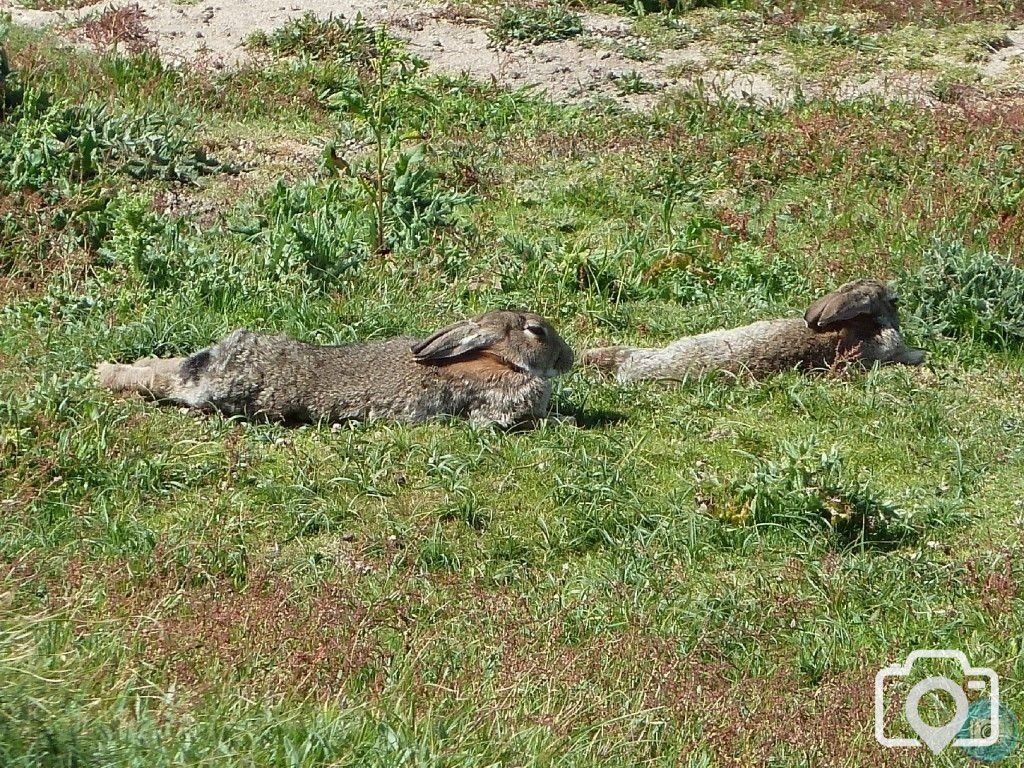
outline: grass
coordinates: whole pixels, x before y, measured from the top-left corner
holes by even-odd
[[[880,750],[871,732],[873,674],[916,648],[957,648],[1001,674],[1005,702],[1024,714],[1020,658],[1024,463],[1019,300],[1000,291],[1019,283],[1024,226],[1017,214],[1024,129],[1012,99],[975,107],[807,99],[766,108],[669,92],[645,115],[597,102],[572,107],[419,68],[381,69],[376,38],[308,19],[268,38],[260,61],[227,73],[165,68],[147,52],[79,53],[19,27],[9,31],[0,148],[0,430],[0,765],[217,765],[875,766],[934,764],[929,755]],[[866,274],[899,280],[909,339],[928,348],[928,365],[833,376],[619,386],[579,370],[558,382],[555,405],[580,421],[510,435],[457,423],[289,428],[184,413],[98,392],[90,371],[95,360],[191,352],[243,324],[327,344],[428,332],[454,318],[501,305],[526,305],[549,316],[577,349],[608,340],[659,344],[689,333],[802,311],[810,299],[844,279]],[[314,146],[282,175],[268,147]]]

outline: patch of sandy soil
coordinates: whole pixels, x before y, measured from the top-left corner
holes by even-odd
[[[614,49],[618,43],[634,41],[627,18],[591,13],[582,14],[586,35],[573,40],[502,48],[489,44],[487,19],[467,14],[467,6],[411,5],[408,0],[217,0],[187,4],[173,0],[137,0],[162,57],[173,62],[206,61],[218,66],[233,66],[249,58],[243,40],[256,30],[270,31],[307,12],[349,18],[361,14],[371,24],[387,24],[391,32],[407,40],[411,50],[426,60],[433,69],[455,74],[467,73],[478,79],[510,87],[535,86],[557,100],[578,101],[600,94],[638,110],[652,106],[667,87],[700,88],[711,95],[761,102],[787,102],[797,91],[809,96],[827,89],[843,98],[870,94],[898,100],[930,104],[933,79],[918,73],[892,71],[826,85],[794,74],[783,61],[761,60],[757,72],[716,66],[716,48],[705,43],[695,43],[680,49],[662,51],[648,61],[632,61]],[[53,29],[55,34],[67,34],[83,20],[134,0],[109,0],[66,11],[42,11],[25,8],[13,0],[0,0],[0,7],[12,13],[15,22]],[[1014,74],[1024,60],[1024,31],[1010,34],[1011,45],[998,51],[978,69],[980,78],[1000,80]],[[651,90],[643,93],[623,93],[616,80],[626,73],[635,73]]]
[[[991,80],[1004,80],[1010,77],[1015,77],[1019,83],[1024,72],[1024,30],[1010,30],[1005,34],[1009,44],[997,51],[983,64],[979,68],[982,77]]]

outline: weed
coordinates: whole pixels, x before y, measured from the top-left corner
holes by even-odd
[[[430,101],[416,79],[425,64],[406,53],[400,44],[381,30],[377,30],[373,54],[364,62],[361,73],[346,85],[324,96],[328,105],[355,123],[370,147],[369,160],[350,162],[339,155],[333,145],[327,148],[325,157],[332,173],[353,179],[363,191],[371,209],[373,225],[371,249],[377,253],[393,249],[398,242],[412,248],[419,244],[421,233],[448,220],[452,207],[469,199],[464,196],[434,192],[435,174],[425,165],[426,150],[423,144],[406,150],[407,143],[423,138],[403,129],[402,116],[412,101]]]
[[[635,44],[631,44],[622,48],[621,52],[624,57],[633,61],[643,62],[651,60],[655,58],[655,54],[648,48],[642,45]]]
[[[758,459],[755,468],[740,481],[715,479],[703,482],[698,492],[698,502],[715,517],[735,524],[790,525],[822,524],[843,542],[885,541],[892,544],[907,533],[906,514],[881,497],[863,480],[852,478],[836,445],[824,451],[813,440],[804,442],[784,443],[779,447],[780,460]]]
[[[138,3],[131,3],[120,7],[107,9],[95,16],[87,19],[81,25],[82,34],[98,51],[116,54],[121,53],[138,54],[155,50],[155,39],[144,23],[146,15]]]
[[[4,183],[8,189],[30,188],[50,193],[68,193],[72,185],[79,185],[104,173],[122,173],[135,178],[187,182],[195,181],[199,176],[224,170],[224,166],[208,157],[204,150],[193,143],[182,125],[158,113],[139,115],[114,115],[101,105],[72,106],[65,103],[49,103],[47,95],[37,91],[27,91],[20,106],[12,115],[8,126],[0,132],[0,156],[11,171]]]
[[[322,18],[310,11],[301,17],[292,20],[270,33],[258,31],[250,35],[245,41],[246,46],[253,50],[270,52],[278,56],[301,56],[351,64],[358,63],[377,55],[376,46],[377,41],[374,32],[358,14],[353,22],[334,17]]]
[[[818,45],[837,46],[852,48],[861,51],[870,51],[878,48],[877,43],[870,38],[863,35],[857,31],[841,24],[832,23],[826,24],[803,23],[788,28],[786,34],[788,39],[797,43],[813,43]]]
[[[9,170],[0,183],[0,194],[34,194],[44,204],[31,212],[37,227],[43,222],[78,245],[95,248],[110,229],[107,206],[113,196],[107,184],[116,177],[193,184],[201,176],[228,170],[227,166],[209,157],[191,138],[191,130],[180,121],[157,112],[133,114],[113,110],[95,101],[73,105],[65,101],[54,101],[48,93],[34,86],[9,92],[17,98],[10,113],[0,127],[0,160]],[[20,216],[7,215],[4,227],[12,238],[20,237],[26,228]]]
[[[645,80],[641,74],[635,70],[612,76],[613,81],[619,94],[623,95],[649,93],[657,90],[657,86]]]
[[[968,338],[1000,347],[1017,346],[1024,342],[1024,270],[997,254],[986,251],[976,252],[955,243],[938,243],[931,248],[918,270],[900,281],[909,307],[920,330],[929,333]],[[1024,187],[1013,181],[1013,188],[1003,192],[1017,198],[1024,194]]]
[[[533,44],[569,39],[581,35],[584,30],[581,17],[560,4],[543,2],[535,5],[511,5],[503,9],[494,26],[488,33],[489,38],[495,43],[525,42]]]

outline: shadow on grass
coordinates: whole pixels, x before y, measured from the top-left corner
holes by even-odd
[[[587,429],[592,429],[615,425],[629,420],[626,414],[608,409],[594,409],[584,410],[571,407],[559,409],[560,414],[574,418],[578,428]]]

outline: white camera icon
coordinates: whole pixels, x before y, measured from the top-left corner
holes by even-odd
[[[999,678],[991,668],[971,667],[965,654],[954,650],[916,650],[909,654],[903,665],[897,664],[882,668],[875,676],[875,738],[884,747],[918,747],[924,744],[936,755],[951,743],[957,747],[972,748],[993,746],[999,739]],[[980,692],[991,701],[991,715],[986,734],[979,738],[957,738],[968,718],[969,703],[964,687],[945,676],[928,677],[915,684],[908,693],[904,707],[906,719],[920,739],[888,737],[885,733],[885,684],[888,679],[908,677],[915,662],[923,659],[953,659],[960,665],[967,690]],[[923,721],[918,710],[921,698],[932,691],[941,691],[950,695],[955,705],[955,714],[949,722],[942,726],[933,726]]]

